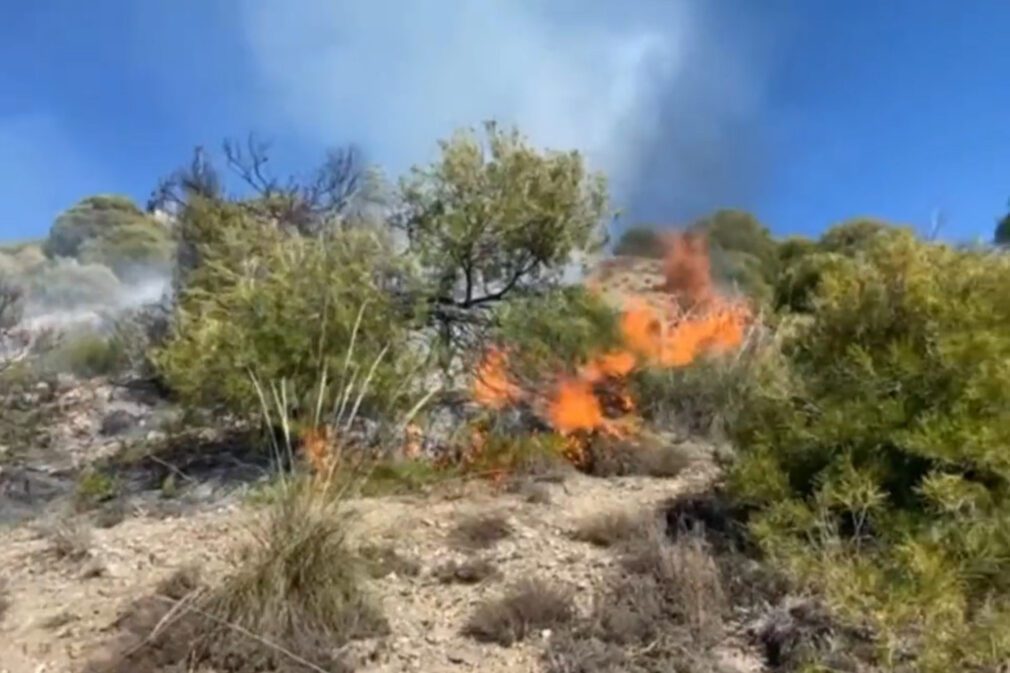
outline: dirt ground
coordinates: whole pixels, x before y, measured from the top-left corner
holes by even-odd
[[[703,489],[712,475],[711,468],[699,465],[675,479],[629,477],[601,479],[574,474],[562,483],[543,484],[544,493],[534,502],[524,493],[495,492],[478,485],[450,494],[372,498],[350,501],[355,515],[351,538],[358,543],[390,547],[419,565],[419,573],[391,574],[370,582],[392,627],[389,637],[356,645],[363,670],[373,673],[487,671],[492,672],[539,671],[540,644],[533,641],[506,647],[478,643],[460,634],[462,626],[475,604],[500,592],[509,581],[540,576],[562,582],[575,590],[579,607],[583,611],[615,562],[609,551],[570,539],[570,531],[588,514],[617,510],[642,511],[676,494]],[[52,548],[52,539],[35,525],[25,525],[0,533],[0,574],[6,577],[8,610],[0,623],[0,670],[4,673],[73,673],[114,635],[117,616],[133,599],[150,593],[156,584],[176,570],[195,563],[209,579],[228,570],[230,553],[244,537],[257,514],[253,506],[232,502],[174,518],[132,517],[111,528],[91,530],[88,558],[58,557]],[[499,575],[475,585],[442,584],[433,572],[447,561],[466,558],[448,543],[448,532],[462,517],[479,512],[499,512],[506,516],[515,533],[482,554],[498,568]],[[762,670],[731,637],[724,646],[728,670],[747,671]]]

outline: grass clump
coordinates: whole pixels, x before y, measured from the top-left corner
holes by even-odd
[[[625,510],[604,512],[591,515],[583,519],[571,533],[573,539],[591,544],[598,547],[613,547],[641,534],[647,524],[645,520],[626,511]]]
[[[228,636],[237,647],[253,650],[270,661],[283,659],[278,653],[236,634],[233,627],[259,635],[274,644],[295,652],[311,643],[316,643],[317,654],[330,662],[316,661],[319,666],[338,665],[325,650],[324,644],[334,648],[356,638],[385,633],[388,627],[380,612],[360,587],[360,564],[348,547],[345,537],[347,514],[307,488],[293,487],[291,493],[269,513],[254,542],[242,552],[243,562],[210,597],[204,610],[230,626],[220,636]],[[215,658],[219,647],[219,642],[203,651],[204,657]]]
[[[728,603],[719,568],[704,539],[695,534],[672,541],[659,526],[642,526],[621,547],[624,557],[624,568],[595,599],[589,615],[569,625],[553,637],[544,655],[547,670],[553,673],[675,670],[702,673],[717,670],[710,649],[723,639]]]
[[[599,438],[590,445],[590,459],[587,472],[598,477],[633,476],[646,476],[658,478],[675,478],[684,472],[697,459],[690,449],[665,438],[644,433],[633,441],[623,440],[616,441]]]
[[[519,582],[508,588],[502,596],[488,601],[480,605],[467,621],[463,633],[481,642],[495,643],[507,647],[526,638],[539,630],[556,628],[570,622],[575,614],[571,593],[565,588],[537,579],[527,579]]]
[[[503,512],[483,512],[468,515],[461,519],[450,532],[449,537],[450,542],[456,549],[471,550],[487,549],[512,535],[514,529]]]
[[[93,545],[93,538],[91,530],[84,521],[76,518],[61,518],[41,525],[40,532],[47,541],[47,552],[57,559],[74,562],[81,562],[90,558]]]
[[[67,336],[52,356],[62,364],[65,370],[83,378],[112,375],[125,365],[124,355],[118,342],[104,335],[93,332],[84,332]]]
[[[364,565],[348,546],[345,536],[348,515],[339,498],[314,483],[287,482],[283,497],[275,503],[255,530],[253,540],[239,551],[235,568],[218,586],[204,586],[195,572],[185,567],[160,585],[155,595],[138,602],[120,619],[124,637],[104,660],[92,662],[89,672],[157,671],[169,666],[202,665],[228,673],[251,673],[255,671],[351,670],[339,649],[353,639],[386,634],[389,625],[362,587]]]

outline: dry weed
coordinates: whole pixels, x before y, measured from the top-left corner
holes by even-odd
[[[465,584],[477,584],[490,579],[498,577],[500,573],[494,563],[488,559],[482,558],[472,558],[462,561],[449,561],[437,567],[433,572],[434,577],[444,584],[456,583]]]
[[[204,665],[222,673],[251,673],[255,671],[349,671],[340,648],[354,638],[384,634],[388,628],[385,619],[360,588],[358,572],[362,564],[347,546],[344,536],[347,514],[337,503],[306,486],[290,484],[255,533],[254,541],[240,552],[235,570],[221,585],[210,589],[200,588],[195,571],[183,569],[163,582],[156,595],[134,603],[117,624],[124,637],[103,661],[95,662],[87,669],[89,673],[148,673],[179,665]]]
[[[678,476],[694,462],[695,457],[691,450],[675,443],[652,438],[647,438],[637,442],[601,442],[591,447],[590,475],[601,477],[630,476],[646,476],[660,478],[673,478]]]
[[[449,534],[449,540],[454,548],[466,550],[478,550],[487,549],[510,536],[513,532],[513,528],[509,522],[507,516],[501,512],[484,512],[468,515],[459,521]]]
[[[41,525],[39,531],[48,543],[46,551],[59,560],[78,562],[85,561],[91,557],[93,541],[92,531],[83,520],[75,518],[60,518]]]
[[[600,547],[611,547],[642,534],[647,523],[641,516],[635,516],[626,511],[619,510],[594,514],[584,518],[570,534],[573,539]]]
[[[481,604],[467,621],[463,633],[481,642],[492,642],[506,647],[523,640],[534,631],[562,626],[570,622],[575,615],[572,595],[568,589],[539,579],[522,580],[508,589],[504,595]]]

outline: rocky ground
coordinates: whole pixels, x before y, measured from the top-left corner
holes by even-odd
[[[15,442],[0,445],[0,673],[76,673],[122,637],[122,616],[137,599],[152,594],[161,581],[186,567],[197,567],[209,582],[226,574],[264,507],[249,497],[267,477],[267,468],[215,440],[218,460],[210,466],[165,453],[162,459],[144,452],[184,426],[180,414],[151,390],[102,380],[78,381],[64,377],[36,385],[6,407],[0,424],[26,426]],[[613,513],[647,515],[676,496],[705,491],[717,476],[711,461],[695,450],[696,461],[677,477],[593,477],[573,472],[562,479],[523,481],[514,488],[497,488],[477,480],[450,481],[419,494],[358,498],[347,503],[354,513],[349,536],[362,553],[390,559],[367,582],[389,622],[389,635],[353,643],[354,669],[371,673],[476,671],[496,673],[546,670],[544,653],[557,635],[548,628],[509,646],[481,642],[463,632],[471,614],[518,581],[538,578],[573,592],[577,611],[585,616],[622,571],[616,551],[578,539],[574,534],[588,518]],[[718,642],[708,649],[709,671],[745,673],[768,670],[739,618],[727,620]],[[649,290],[659,271],[652,262],[647,272],[626,266],[609,270],[608,286],[636,294]],[[124,483],[110,484],[87,482],[88,466],[139,450],[141,458],[122,471]],[[478,549],[459,544],[456,530],[465,521],[482,521],[478,529],[499,527],[503,532]],[[196,433],[184,442],[197,457],[204,437]]]
[[[501,592],[511,581],[538,576],[573,588],[579,608],[588,611],[592,597],[614,570],[615,559],[609,551],[572,539],[571,533],[586,516],[605,510],[634,511],[653,506],[682,491],[702,487],[708,476],[701,468],[674,480],[642,478],[598,479],[574,475],[562,484],[550,484],[534,499],[523,493],[494,493],[479,487],[467,494],[363,499],[351,503],[356,513],[353,537],[361,544],[395,549],[402,566],[372,580],[370,587],[380,601],[392,629],[388,638],[355,644],[362,671],[540,671],[543,640],[552,637],[549,632],[509,647],[480,643],[461,634],[467,618],[480,602]],[[232,502],[180,517],[129,519],[112,528],[92,530],[78,552],[54,550],[53,532],[25,526],[4,532],[0,546],[0,567],[6,568],[8,609],[0,630],[0,669],[10,673],[73,672],[116,636],[116,618],[130,602],[153,591],[157,583],[181,568],[196,564],[210,578],[228,569],[229,553],[247,533],[254,510]],[[489,513],[506,517],[512,534],[481,553],[454,548],[449,532],[464,517]],[[446,564],[471,559],[475,554],[495,569],[492,576],[474,584],[443,582]],[[736,637],[729,636],[722,648],[728,671],[761,671],[759,662]]]

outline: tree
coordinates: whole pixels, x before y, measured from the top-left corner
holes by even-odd
[[[142,211],[128,198],[115,195],[95,195],[82,200],[58,216],[44,245],[44,251],[51,258],[61,257],[74,259],[86,264],[99,264],[110,267],[121,279],[136,273],[165,272],[172,259],[174,245],[170,230]]]
[[[707,235],[711,245],[726,251],[743,252],[754,256],[759,260],[764,274],[769,280],[774,277],[777,266],[777,246],[769,230],[752,214],[743,210],[729,209],[721,209],[695,223],[691,229],[703,232]]]
[[[1010,246],[1010,212],[1009,212],[998,221],[994,234],[994,242],[996,245],[1005,247]]]
[[[459,329],[480,322],[482,312],[508,297],[548,288],[577,253],[596,251],[605,243],[604,220],[608,201],[604,177],[589,173],[579,152],[544,152],[533,148],[516,130],[505,132],[491,121],[485,125],[486,142],[471,132],[461,132],[441,144],[441,158],[426,168],[415,167],[401,182],[402,209],[394,221],[406,234],[411,252],[416,253],[429,287],[432,314],[450,341],[461,335]]]
[[[282,180],[270,171],[270,143],[250,134],[243,143],[230,139],[224,141],[222,148],[228,170],[241,181],[247,193],[238,198],[230,198],[226,192],[221,171],[213,164],[202,147],[197,147],[189,166],[176,172],[161,182],[148,202],[148,210],[167,208],[184,215],[186,206],[195,198],[240,203],[243,208],[281,227],[306,235],[318,235],[326,228],[347,218],[364,197],[375,197],[376,190],[368,189],[371,174],[365,170],[359,152],[353,147],[330,149],[321,165],[307,176],[290,175]]]
[[[819,245],[822,251],[844,254],[850,256],[869,247],[876,237],[883,232],[893,232],[898,229],[894,226],[881,220],[865,217],[852,219],[830,227],[820,238]]]
[[[614,255],[645,257],[650,258],[663,258],[665,248],[656,229],[645,225],[640,225],[628,229],[621,236],[614,248]]]
[[[751,213],[735,209],[720,209],[694,223],[690,229],[704,234],[709,240],[713,271],[718,278],[733,284],[747,296],[760,303],[765,303],[772,297],[774,284],[779,270],[777,245],[768,229]]]

